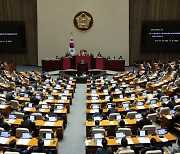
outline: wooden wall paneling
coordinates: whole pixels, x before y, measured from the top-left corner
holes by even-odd
[[[4,60],[9,61],[13,61],[17,64],[30,65],[37,65],[37,58],[38,54],[37,49],[37,0],[0,0],[0,21],[25,21],[26,32],[27,52],[25,53],[5,53],[1,54],[1,58]]]
[[[147,52],[141,53],[140,51],[141,27],[142,21],[151,20],[180,20],[180,1],[178,0],[130,0],[130,64],[134,64],[134,61],[139,60],[148,60],[167,59],[174,59],[180,57],[180,52]]]

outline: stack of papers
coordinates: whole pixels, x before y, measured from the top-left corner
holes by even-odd
[[[147,137],[138,137],[139,142],[142,143],[150,143],[150,139]]]
[[[44,146],[49,146],[52,140],[44,140]]]
[[[30,111],[31,109],[32,108],[26,107],[25,106],[24,111]]]
[[[134,143],[131,138],[126,138],[128,142],[128,144],[134,144]]]
[[[117,144],[121,144],[121,137],[120,139],[116,139],[116,142]]]
[[[0,105],[0,108],[3,109],[4,109],[6,105]]]
[[[143,106],[136,106],[138,110],[139,109],[145,109],[145,107]]]
[[[172,119],[172,116],[170,115],[166,115],[167,119]]]
[[[97,146],[101,146],[102,148],[102,139],[97,139]]]
[[[15,122],[17,120],[15,119],[8,119],[7,122],[11,124]]]
[[[113,125],[114,123],[114,121],[110,121],[110,124]]]
[[[45,124],[43,125],[48,126],[54,126],[55,122],[45,122]]]
[[[99,109],[92,109],[91,108],[90,113],[94,113],[99,112]]]
[[[45,112],[45,109],[41,109],[38,111],[42,112]]]
[[[11,138],[0,137],[0,144],[6,144],[10,139]]]
[[[31,139],[19,139],[17,143],[19,145],[28,145],[28,144]]]
[[[159,139],[163,142],[168,142],[168,139],[164,137],[160,138]]]
[[[92,102],[99,102],[99,100],[92,100]]]
[[[85,146],[90,146],[91,140],[86,140],[85,142]]]

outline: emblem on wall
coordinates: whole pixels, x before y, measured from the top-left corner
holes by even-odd
[[[92,27],[93,23],[93,18],[91,14],[85,11],[80,11],[82,12],[79,12],[75,15],[74,20],[74,24],[76,28],[82,31],[86,31],[90,29]]]

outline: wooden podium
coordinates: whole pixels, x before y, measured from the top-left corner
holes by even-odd
[[[78,65],[77,69],[78,73],[82,74],[83,73],[88,72],[88,63],[78,63]]]

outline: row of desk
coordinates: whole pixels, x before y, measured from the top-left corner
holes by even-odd
[[[71,69],[77,69],[79,63],[81,63],[82,59],[88,64],[88,69],[96,69],[109,70],[124,71],[125,67],[125,60],[107,60],[106,58],[102,57],[97,57],[95,58],[91,56],[76,56],[72,57],[61,57],[61,59],[56,59],[42,60],[42,67],[43,71],[52,71],[62,69],[62,70]]]

